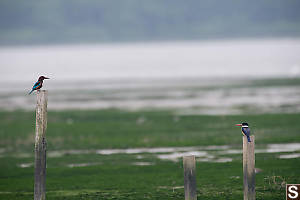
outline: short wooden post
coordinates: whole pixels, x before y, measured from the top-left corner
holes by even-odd
[[[246,136],[243,136],[243,172],[244,190],[244,200],[255,200],[255,139],[254,135],[251,135],[250,138],[251,142],[248,142]]]
[[[191,155],[192,156],[184,156],[183,158],[184,176],[184,182],[185,196],[185,200],[197,200],[196,180],[196,171],[195,156]]]
[[[45,90],[38,90],[37,93],[36,117],[36,124],[35,145],[35,174],[34,195],[34,200],[45,200],[45,196],[46,190],[45,186],[46,182],[46,134],[45,136],[47,125],[47,98],[48,92]]]

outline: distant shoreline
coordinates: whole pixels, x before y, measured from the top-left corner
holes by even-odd
[[[163,43],[161,44],[174,43],[190,43],[199,42],[203,43],[210,42],[219,42],[242,41],[249,41],[266,40],[264,41],[273,40],[280,40],[278,41],[287,40],[300,40],[300,34],[294,34],[296,35],[270,36],[271,35],[261,36],[247,36],[227,37],[223,37],[189,38],[191,39],[185,38],[169,39],[165,38],[159,39],[155,39],[125,40],[94,40],[90,41],[86,40],[78,41],[69,41],[45,42],[31,42],[2,42],[0,37],[0,50],[4,48],[14,48],[18,47],[19,48],[38,47],[42,46],[45,47],[68,46],[92,46],[105,45],[103,46],[110,45],[129,45],[152,44],[156,44]]]

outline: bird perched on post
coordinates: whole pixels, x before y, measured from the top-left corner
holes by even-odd
[[[42,88],[43,80],[46,79],[50,79],[44,76],[40,76],[37,82],[34,84],[32,90],[28,93],[30,94],[35,90],[40,90],[38,89]]]
[[[243,134],[247,137],[248,142],[251,142],[250,137],[250,129],[248,123],[245,123],[245,122],[241,124],[236,124],[236,126],[241,126],[241,130]]]

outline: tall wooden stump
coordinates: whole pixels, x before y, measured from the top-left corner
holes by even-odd
[[[34,200],[45,200],[45,196],[46,190],[45,186],[46,180],[46,134],[45,136],[47,125],[47,98],[48,92],[45,90],[39,90],[41,91],[37,91],[37,95],[36,116],[36,124],[35,145],[35,174],[34,195]]]
[[[185,200],[197,200],[196,180],[196,169],[195,160],[195,156],[191,155],[193,156],[184,156],[183,158],[184,176],[184,182],[185,196]]]
[[[251,142],[248,142],[246,136],[243,136],[243,172],[244,190],[244,200],[255,200],[255,151],[255,139],[254,135],[252,135],[250,136]]]

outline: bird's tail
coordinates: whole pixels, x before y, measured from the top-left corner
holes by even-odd
[[[250,137],[251,136],[247,136],[248,143],[249,142],[251,142]]]
[[[32,89],[29,93],[29,95],[35,90]]]

